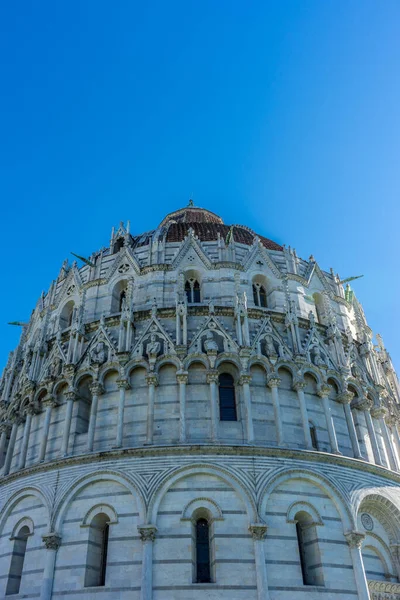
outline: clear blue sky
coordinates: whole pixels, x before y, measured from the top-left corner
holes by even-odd
[[[67,2],[42,1],[4,2],[0,4],[0,168],[2,267],[0,366],[19,339],[19,331],[5,324],[10,320],[27,320],[42,290],[47,288],[71,250],[84,256],[108,243],[111,226],[130,218],[134,234],[155,227],[166,213],[186,204],[192,194],[196,204],[218,212],[227,223],[242,223],[275,240],[295,247],[300,257],[314,254],[322,269],[334,268],[342,277],[365,274],[354,286],[372,328],[382,334],[398,369],[400,365],[399,317],[400,279],[399,275],[400,53],[400,1],[389,0],[241,1],[198,0],[152,2],[71,0]]]

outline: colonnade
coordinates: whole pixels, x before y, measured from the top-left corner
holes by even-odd
[[[390,431],[387,422],[387,411],[383,406],[379,407],[374,406],[368,397],[357,403],[355,410],[363,412],[371,444],[374,461],[377,465],[384,465],[377,439],[374,420],[379,423],[389,463],[392,470],[399,471],[399,464],[395,448],[400,456],[400,438],[395,421],[389,419]],[[5,455],[3,469],[3,476],[9,473],[14,450],[18,426],[24,422],[24,429],[18,463],[18,470],[25,468],[33,415],[37,412],[33,402],[28,402],[22,414],[13,414],[11,422],[1,424],[0,445],[0,457]],[[282,380],[273,373],[267,379],[266,385],[270,388],[274,415],[276,445],[285,447],[290,445],[290,440],[285,438],[282,417],[279,386]],[[241,373],[237,381],[243,403],[246,441],[249,445],[254,442],[254,429],[250,383],[252,377],[247,373]],[[210,368],[207,372],[207,383],[209,387],[210,415],[211,421],[210,436],[213,443],[218,443],[219,414],[218,409],[218,385],[219,371]],[[342,404],[354,458],[363,459],[358,440],[351,405],[354,393],[347,391],[336,396],[336,401]],[[329,396],[331,389],[327,384],[318,386],[317,395],[320,396],[332,454],[340,454]],[[188,376],[187,371],[177,371],[176,376],[179,392],[179,438],[181,444],[187,442],[186,403]],[[94,381],[89,385],[92,396],[86,446],[86,452],[93,452],[94,445],[99,398],[105,391],[98,381]],[[306,449],[313,450],[313,446],[310,431],[310,422],[304,390],[307,383],[303,380],[295,380],[292,387],[297,394]],[[80,398],[77,392],[70,389],[65,393],[66,407],[60,453],[62,457],[68,456],[70,452],[69,445],[74,402]],[[148,388],[148,398],[146,432],[146,445],[153,445],[154,423],[154,407],[158,377],[156,373],[150,372],[146,377]],[[45,459],[52,415],[52,411],[58,406],[57,399],[50,394],[43,399],[44,419],[39,452],[37,461],[42,463]],[[117,382],[119,393],[117,421],[114,449],[123,446],[124,420],[126,391],[130,389],[129,379],[121,377]]]
[[[253,541],[254,555],[256,576],[257,600],[270,600],[268,588],[268,577],[265,553],[265,544],[268,543],[267,528],[266,523],[253,523],[248,527]],[[152,600],[153,594],[153,550],[157,537],[157,527],[151,523],[146,525],[138,526],[138,530],[142,544],[141,600]],[[361,551],[362,543],[366,535],[357,531],[351,531],[344,534],[349,547],[358,596],[358,600],[370,600],[367,581]],[[57,552],[62,542],[61,537],[55,531],[42,537],[46,551],[43,577],[40,594],[40,600],[51,600]]]

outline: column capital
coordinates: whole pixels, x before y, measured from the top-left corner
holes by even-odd
[[[74,401],[78,399],[78,396],[76,391],[72,389],[70,389],[65,392],[65,396],[68,401]]]
[[[180,384],[187,384],[188,382],[188,373],[186,372],[178,372],[176,375],[177,382]]]
[[[10,416],[10,420],[13,425],[15,425],[14,424],[18,426],[22,424],[24,421],[24,419],[22,415],[18,412],[13,412]]]
[[[387,409],[383,406],[374,406],[370,409],[371,415],[372,417],[377,418],[385,418],[388,413]]]
[[[239,380],[239,385],[248,384],[250,384],[252,380],[252,376],[249,374],[241,374]]]
[[[345,405],[346,404],[350,404],[354,396],[353,392],[349,391],[345,391],[340,394],[337,395],[336,400],[340,403]]]
[[[58,549],[61,544],[61,537],[56,533],[53,532],[42,536],[42,539],[47,550],[58,550]]]
[[[25,415],[29,415],[32,416],[38,413],[37,407],[32,403],[30,403],[25,407],[24,411]]]
[[[98,382],[96,380],[89,385],[90,392],[91,390],[92,395],[95,395],[99,396],[103,394],[104,393],[104,389],[102,385]]]
[[[320,398],[328,397],[331,391],[331,387],[329,385],[325,384],[322,384],[318,387],[317,394]]]
[[[264,540],[265,537],[267,532],[267,525],[263,523],[252,523],[248,528],[252,536],[253,540],[260,541]]]
[[[292,387],[295,391],[304,390],[304,389],[307,385],[307,383],[303,380],[299,379],[295,381],[294,380]]]
[[[280,386],[281,380],[280,378],[274,375],[271,375],[267,377],[267,386],[271,388],[276,388]]]
[[[218,383],[219,378],[219,374],[218,371],[214,370],[208,370],[207,373],[207,383]]]
[[[5,433],[9,433],[11,429],[11,423],[7,421],[0,423],[0,433],[7,432]]]
[[[116,382],[119,389],[123,389],[127,390],[131,387],[129,382],[128,379],[122,378],[121,378],[116,381]]]
[[[59,405],[58,404],[56,397],[51,394],[49,394],[43,399],[42,404],[44,406],[53,408]]]
[[[156,374],[154,373],[146,375],[146,381],[149,386],[154,385],[152,386],[157,386],[158,384],[158,378]]]
[[[154,542],[156,535],[157,531],[157,527],[154,525],[149,524],[147,525],[142,525],[137,527],[142,542]]]
[[[355,408],[362,410],[367,411],[371,410],[373,407],[373,402],[369,398],[365,397],[359,400],[355,406]]]
[[[362,543],[365,538],[365,534],[356,531],[352,531],[344,534],[347,542],[351,549],[352,548],[361,548]]]

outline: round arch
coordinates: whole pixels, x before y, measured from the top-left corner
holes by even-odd
[[[265,513],[270,496],[277,487],[288,480],[303,479],[313,484],[326,493],[334,504],[341,518],[344,532],[355,530],[355,520],[350,510],[347,505],[347,502],[342,492],[337,489],[327,477],[302,469],[292,469],[279,472],[265,482],[263,491],[260,495],[260,514],[262,518]]]
[[[245,505],[250,523],[258,521],[257,516],[257,510],[255,502],[250,493],[236,477],[226,470],[209,464],[198,464],[200,465],[183,467],[169,475],[167,480],[163,480],[153,494],[149,503],[148,513],[149,523],[155,524],[157,520],[159,506],[166,492],[178,481],[186,477],[199,474],[204,475],[209,475],[218,477],[235,490]]]
[[[382,525],[389,537],[390,543],[400,543],[400,511],[383,489],[378,492],[374,492],[370,490],[360,490],[355,500],[355,513],[356,517],[362,511],[368,512],[377,518]]]
[[[73,500],[77,494],[90,484],[95,482],[114,481],[127,489],[137,501],[140,521],[144,521],[146,513],[144,495],[141,489],[140,483],[134,479],[118,472],[101,471],[96,473],[87,475],[76,480],[72,484],[68,483],[68,489],[58,501],[55,507],[53,519],[54,527],[54,531],[61,531],[61,527],[63,523],[64,517],[69,505]]]
[[[49,498],[46,497],[44,493],[39,489],[35,487],[28,487],[14,493],[5,504],[0,513],[0,535],[2,534],[4,526],[12,511],[15,506],[26,497],[33,496],[39,500],[45,509],[47,514],[47,522],[50,522],[50,507],[51,503]]]

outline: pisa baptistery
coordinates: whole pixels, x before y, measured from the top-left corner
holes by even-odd
[[[312,256],[307,259],[241,225],[227,225],[214,213],[191,204],[167,215],[155,229],[138,235],[127,223],[112,231],[110,243],[78,264],[64,262],[56,279],[39,299],[4,370],[0,387],[0,597],[49,600],[359,600],[400,598],[400,392],[398,381],[389,355],[379,334],[374,338],[357,297],[332,270],[324,271]]]

